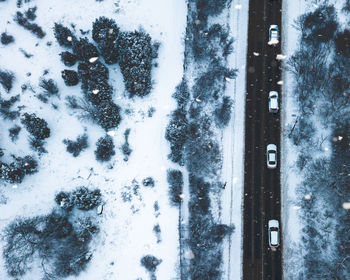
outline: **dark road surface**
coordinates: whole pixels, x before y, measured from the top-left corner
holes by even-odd
[[[279,100],[281,105],[281,86],[276,83],[281,80],[281,63],[276,60],[276,55],[281,53],[281,37],[278,46],[268,46],[268,29],[271,24],[277,24],[279,28],[279,35],[281,36],[281,9],[282,1],[260,0],[250,0],[249,5],[247,68],[246,122],[245,149],[244,205],[243,246],[243,280],[271,279],[282,280],[282,262],[281,245],[275,252],[270,249],[268,243],[267,228],[268,220],[273,219],[279,220],[282,231],[280,207],[280,113],[274,114],[268,112],[268,92],[275,89],[279,94]],[[267,144],[276,144],[278,154],[277,169],[267,169],[266,162],[266,148]]]

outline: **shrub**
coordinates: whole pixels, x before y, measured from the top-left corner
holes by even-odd
[[[82,151],[88,147],[88,138],[87,134],[85,134],[77,137],[76,141],[73,141],[68,139],[64,139],[63,142],[66,146],[67,152],[71,153],[74,157],[77,157]]]
[[[24,113],[21,123],[23,124],[29,133],[33,135],[36,139],[40,140],[44,140],[44,139],[49,137],[50,135],[50,129],[49,129],[46,121],[38,117],[34,114],[32,114]]]
[[[32,149],[33,150],[39,152],[40,154],[43,153],[47,153],[47,151],[44,147],[44,141],[34,137],[29,137],[29,142],[30,146]]]
[[[0,97],[0,113],[3,117],[5,119],[13,120],[17,118],[20,114],[18,110],[16,111],[12,111],[10,110],[13,104],[19,100],[19,95],[15,95],[17,96],[13,96],[10,98],[11,99],[5,100]]]
[[[128,139],[130,133],[130,129],[126,129],[124,133],[124,137],[125,141],[121,148],[124,155],[124,161],[127,161],[132,151],[132,149],[131,149],[129,144]]]
[[[15,126],[9,129],[9,136],[12,142],[13,140],[13,142],[16,141],[18,139],[18,135],[21,129],[21,127],[17,125],[15,125]]]
[[[1,39],[0,39],[2,44],[5,45],[7,45],[14,42],[14,37],[5,32],[4,31],[1,35]]]
[[[108,135],[105,136],[100,138],[99,138],[96,144],[97,148],[97,149],[95,152],[96,159],[99,161],[109,161],[114,154],[115,156],[114,146],[115,148],[112,137]]]
[[[77,59],[77,57],[73,54],[67,51],[65,51],[60,54],[62,62],[67,66],[72,66],[76,63]]]
[[[72,198],[71,194],[62,191],[55,195],[55,201],[58,205],[60,207],[65,210],[70,211],[74,206],[74,201]]]
[[[37,15],[36,17],[36,13],[37,7],[35,6],[36,7],[29,8],[29,9],[25,11],[25,15],[27,19],[32,21],[36,19]]]
[[[93,24],[93,28],[92,33],[93,40],[97,42],[102,55],[104,59],[107,64],[112,64],[117,62],[119,58],[118,45],[117,39],[119,33],[119,29],[114,20],[103,17],[99,17]]]
[[[186,113],[179,109],[172,112],[171,119],[167,127],[166,132],[165,138],[170,142],[170,146],[171,152],[168,156],[170,160],[181,165],[185,164],[184,163],[184,147],[187,139],[188,129],[188,124],[186,116]]]
[[[1,162],[0,163],[0,178],[10,183],[21,183],[26,175],[32,174],[37,172],[39,170],[37,169],[38,165],[37,162],[33,157],[29,156],[25,156],[24,158],[18,157],[13,156],[14,160],[13,162],[8,165],[8,164]]]
[[[147,255],[143,257],[142,257],[141,261],[141,265],[145,267],[149,272],[155,272],[157,268],[157,266],[163,261],[151,255]]]
[[[74,200],[74,206],[81,210],[90,210],[96,207],[101,204],[101,193],[99,189],[94,189],[96,190],[91,191],[85,187],[79,187],[79,188],[74,191],[73,191],[72,195]]]
[[[46,34],[39,25],[29,22],[29,21],[21,12],[17,11],[16,16],[15,14],[14,21],[16,22],[20,25],[26,29],[30,31],[39,38],[41,39],[45,37],[46,35]]]
[[[98,106],[97,119],[97,123],[103,128],[107,131],[107,130],[118,127],[119,124],[121,120],[120,113],[120,107],[112,102],[108,102],[104,101]]]
[[[187,82],[184,78],[181,83],[177,86],[175,92],[172,96],[172,97],[176,99],[178,108],[181,109],[185,109],[189,101],[190,95],[188,87]]]
[[[5,70],[0,70],[0,83],[7,92],[10,92],[11,88],[12,89],[14,78],[14,74],[12,72]]]
[[[80,38],[79,40],[75,39],[73,42],[73,52],[80,61],[87,61],[91,59],[91,58],[98,57],[99,55],[97,48],[92,44],[89,42],[87,38]]]
[[[170,201],[172,205],[177,206],[181,203],[182,199],[180,196],[182,194],[183,190],[183,183],[184,185],[183,179],[183,175],[181,171],[179,170],[175,170],[169,169],[167,172],[167,179],[169,186],[169,193]]]
[[[55,23],[54,26],[54,34],[56,39],[60,46],[71,47],[73,46],[73,40],[76,40],[75,37],[71,31],[66,27],[61,24],[57,23]]]
[[[151,177],[146,177],[148,178],[144,178],[142,181],[143,186],[149,187],[153,188],[155,184],[154,179]]]
[[[41,78],[39,84],[40,87],[45,90],[45,93],[51,95],[56,95],[59,91],[56,83],[53,79],[49,79]]]
[[[350,29],[345,29],[344,31],[340,32],[338,32],[335,38],[335,43],[337,52],[349,58],[350,56]]]
[[[152,60],[153,56],[152,52],[151,37],[145,33],[136,31],[134,32],[126,32],[120,33],[118,41],[119,52],[120,58],[119,63],[124,80],[126,89],[129,93],[131,98],[135,95],[142,97],[149,94],[151,89],[151,76]]]
[[[217,126],[222,128],[226,126],[229,122],[231,117],[231,110],[233,102],[231,98],[227,96],[224,96],[223,98],[223,102],[217,106],[214,113],[215,115],[215,119]]]
[[[78,84],[79,82],[79,80],[78,73],[74,71],[65,69],[66,70],[61,71],[61,75],[64,81],[67,86],[74,86]]]

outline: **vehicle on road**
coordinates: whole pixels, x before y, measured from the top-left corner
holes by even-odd
[[[277,25],[270,25],[269,30],[269,39],[268,44],[271,45],[275,45],[279,43],[279,29]]]
[[[275,248],[277,248],[280,244],[280,239],[279,234],[280,236],[279,228],[279,224],[278,220],[269,220],[268,223],[268,234],[269,246]]]
[[[277,146],[274,144],[270,144],[268,145],[267,146],[267,167],[272,169],[277,167]]]
[[[277,91],[271,91],[270,90],[268,99],[269,97],[268,104],[269,112],[273,113],[277,113],[279,109],[278,102],[278,95]]]

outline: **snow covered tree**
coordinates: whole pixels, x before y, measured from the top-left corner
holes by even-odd
[[[53,79],[49,79],[41,78],[39,84],[39,85],[43,90],[44,88],[45,93],[49,95],[57,95],[59,91],[56,83]]]
[[[73,141],[68,139],[64,139],[63,142],[66,146],[66,150],[70,153],[75,157],[79,156],[80,153],[88,147],[88,138],[87,134],[84,134],[77,137],[76,141]]]
[[[7,45],[13,42],[14,42],[14,37],[6,32],[3,32],[1,35],[1,39],[0,39],[2,44],[5,45]]]
[[[233,102],[231,98],[227,96],[224,96],[223,99],[222,103],[217,106],[214,113],[217,126],[222,128],[226,126],[229,122],[231,117],[231,111]]]
[[[66,69],[62,71],[61,70],[61,75],[64,81],[67,86],[74,86],[78,84],[79,82],[79,78],[78,73],[72,70],[68,70]]]
[[[169,195],[171,204],[175,206],[179,206],[180,202],[181,204],[182,198],[179,196],[182,194],[184,181],[183,183],[183,175],[181,171],[179,170],[169,169],[167,172],[167,181],[169,185]]]
[[[13,126],[13,127],[9,129],[9,136],[12,142],[13,140],[13,142],[16,141],[18,139],[18,135],[21,129],[21,127],[17,125]]]
[[[72,195],[74,202],[74,206],[81,210],[89,210],[93,209],[99,205],[101,204],[101,193],[99,189],[96,189],[92,191],[85,187],[79,187],[79,188],[74,191],[73,191]]]
[[[112,64],[117,62],[119,58],[118,45],[117,39],[119,34],[119,29],[117,25],[113,19],[109,19],[105,17],[97,18],[93,24],[92,36],[94,41],[98,43],[98,46],[104,59],[107,64]]]
[[[44,139],[49,137],[50,135],[50,130],[45,120],[38,117],[33,113],[33,114],[24,113],[21,123],[24,125],[28,132],[38,139],[40,140],[44,140]]]
[[[14,78],[15,78],[13,73],[9,71],[5,70],[0,70],[0,83],[7,92],[10,92],[11,88],[12,89]]]
[[[75,39],[73,41],[73,52],[80,61],[88,61],[95,58],[99,56],[98,50],[97,49],[94,45],[89,42],[87,38],[80,38],[79,40]]]
[[[18,11],[17,12],[14,18],[15,23],[16,22],[24,28],[28,30],[39,38],[41,39],[45,37],[46,35],[46,34],[40,26],[35,23],[30,22],[26,16],[22,13]]]
[[[350,29],[345,29],[344,31],[340,32],[338,32],[335,38],[335,43],[337,52],[349,58],[350,56]]]
[[[118,127],[119,124],[121,120],[120,111],[121,110],[119,106],[112,102],[104,101],[97,107],[98,109],[97,116],[97,120],[96,120],[99,125],[106,130],[107,130]]]
[[[62,62],[67,66],[72,66],[76,63],[77,59],[77,57],[73,54],[67,51],[65,51],[60,54]]]
[[[57,23],[55,23],[54,28],[54,34],[56,39],[59,44],[60,45],[66,47],[72,47],[73,45],[73,40],[77,40],[71,31],[71,30],[61,24]]]
[[[111,157],[115,155],[115,151],[114,148],[115,148],[112,137],[108,135],[105,136],[100,138],[99,138],[96,144],[97,148],[95,152],[96,159],[99,161],[108,161],[112,158]]]
[[[143,32],[135,31],[133,32],[123,32],[119,34],[118,45],[120,57],[119,62],[122,73],[124,78],[125,86],[131,97],[137,95],[141,97],[149,94],[151,89],[151,78],[152,60],[154,57],[154,53],[152,50],[151,37]]]
[[[152,255],[147,255],[143,257],[142,257],[141,261],[141,265],[145,267],[149,272],[155,272],[157,268],[157,266],[163,261],[160,259],[158,259]]]

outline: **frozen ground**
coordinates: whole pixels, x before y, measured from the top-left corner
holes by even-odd
[[[7,31],[15,37],[15,44],[0,47],[0,67],[14,72],[16,77],[12,95],[20,93],[22,84],[27,83],[32,85],[34,91],[41,92],[38,86],[39,78],[46,68],[49,72],[46,77],[53,78],[57,83],[60,91],[59,96],[50,100],[59,107],[55,111],[49,103],[45,104],[38,100],[33,92],[27,91],[21,95],[20,105],[25,105],[24,112],[35,113],[47,121],[52,133],[46,144],[47,154],[43,154],[39,161],[39,172],[26,177],[20,185],[2,184],[0,212],[1,212],[0,229],[2,229],[17,216],[30,217],[48,213],[54,206],[54,195],[61,190],[70,190],[82,185],[101,188],[106,203],[100,223],[101,231],[93,243],[94,255],[86,271],[75,277],[67,279],[149,279],[149,274],[140,264],[141,257],[147,254],[151,254],[162,260],[156,274],[159,279],[177,279],[178,253],[178,210],[169,205],[167,192],[166,169],[172,166],[167,157],[169,148],[164,137],[169,112],[176,106],[171,96],[175,87],[181,80],[183,68],[183,38],[186,20],[186,7],[185,0],[131,0],[127,1],[109,0],[98,2],[92,0],[60,1],[37,0],[24,5],[23,10],[36,5],[38,9],[36,22],[41,26],[47,34],[45,38],[40,40],[14,22],[13,17],[17,10],[15,1],[0,2],[0,20],[1,32]],[[132,31],[141,27],[162,45],[159,50],[158,67],[153,69],[154,88],[147,98],[130,100],[125,93],[121,74],[118,65],[109,66],[110,74],[109,82],[115,88],[114,99],[123,109],[121,126],[112,134],[116,147],[116,154],[110,163],[103,164],[96,162],[94,155],[95,143],[105,132],[99,127],[89,122],[80,121],[65,105],[65,96],[74,94],[80,96],[80,85],[69,88],[64,85],[60,73],[65,67],[60,60],[59,53],[63,51],[54,38],[52,28],[56,21],[68,26],[73,22],[76,26],[76,33],[80,35],[79,28],[85,31],[91,29],[92,23],[98,16],[106,16],[114,19],[123,31]],[[5,159],[9,159],[10,154],[20,155],[33,154],[29,149],[26,130],[22,128],[17,143],[11,143],[6,130],[14,124],[9,121],[1,121],[1,127],[0,146],[5,148]],[[89,148],[76,158],[67,153],[62,140],[66,138],[73,139],[84,132],[85,127],[89,138]],[[123,142],[123,134],[126,128],[131,128],[129,143],[133,151],[128,162],[123,161],[123,156],[119,148]],[[129,202],[123,202],[122,193],[132,192],[126,186],[132,186],[134,178],[138,183],[139,189]],[[156,183],[154,188],[143,187],[141,181],[148,176],[154,177]],[[162,241],[158,243],[155,234],[151,231],[156,224],[160,225]],[[9,279],[0,257],[0,279]],[[36,268],[23,279],[36,279]],[[19,48],[34,55],[29,59],[24,57]],[[147,113],[150,107],[156,108],[153,117],[148,117]],[[1,91],[1,95],[7,98],[11,96]],[[160,210],[153,209],[157,201]],[[125,109],[129,109],[132,113],[126,114]],[[49,47],[46,42],[53,42]],[[1,240],[0,247],[5,244]]]
[[[244,140],[244,126],[246,70],[247,35],[248,21],[248,1],[233,0],[229,14],[231,34],[234,39],[233,52],[229,58],[229,66],[238,70],[236,79],[227,83],[226,94],[234,100],[232,117],[227,127],[223,132],[222,138],[223,144],[223,156],[224,154],[222,181],[227,183],[225,189],[222,193],[223,222],[229,225],[235,225],[235,232],[229,238],[224,240],[224,269],[225,273],[223,279],[232,280],[236,280],[241,279],[242,275],[242,212],[243,178],[244,180]]]

